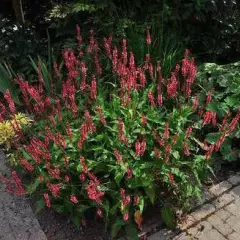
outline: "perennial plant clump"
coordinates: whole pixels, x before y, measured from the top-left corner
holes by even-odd
[[[163,204],[165,199],[173,199],[181,205],[188,203],[193,196],[200,196],[201,180],[209,168],[209,161],[214,151],[218,151],[227,136],[234,131],[240,118],[239,112],[232,118],[226,118],[223,126],[215,111],[205,110],[211,102],[212,91],[206,99],[200,99],[196,90],[195,80],[197,68],[188,49],[181,63],[176,64],[169,77],[163,78],[161,71],[161,63],[153,60],[148,52],[142,64],[136,65],[134,55],[128,47],[126,38],[117,46],[113,45],[111,36],[104,39],[103,46],[96,40],[94,31],[91,29],[89,40],[83,40],[80,29],[77,25],[77,49],[65,49],[62,54],[64,66],[60,68],[62,64],[54,63],[55,74],[50,78],[50,83],[45,81],[43,70],[39,66],[38,83],[29,84],[23,77],[19,76],[14,81],[20,87],[27,114],[33,121],[30,128],[15,127],[14,131],[18,136],[18,147],[11,149],[19,155],[18,163],[20,168],[28,172],[32,179],[32,184],[27,188],[25,193],[34,192],[40,197],[39,205],[55,208],[58,212],[69,212],[75,224],[85,224],[85,213],[93,209],[97,217],[105,219],[106,226],[111,228],[111,238],[115,238],[119,229],[123,228],[127,231],[133,231],[132,225],[141,229],[144,209],[151,204],[159,203]],[[17,111],[10,94],[7,90],[1,105],[1,121],[10,117]],[[219,137],[217,144],[210,144],[205,140],[204,128],[218,129]],[[16,193],[24,194],[23,187],[15,176]],[[147,29],[146,45],[152,45],[150,29]],[[138,234],[135,229],[135,239]],[[45,90],[50,86],[50,91]]]

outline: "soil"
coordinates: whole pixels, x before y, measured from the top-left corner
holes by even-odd
[[[96,221],[89,221],[87,222],[87,226],[78,230],[71,222],[69,218],[61,215],[57,213],[53,210],[47,210],[47,209],[37,215],[38,220],[42,228],[46,235],[48,240],[103,240],[108,239],[105,237],[104,230],[104,225],[102,222]]]
[[[87,226],[82,228],[78,229],[74,226],[68,217],[61,215],[50,209],[46,209],[40,213],[36,216],[39,222],[42,229],[46,235],[48,240],[110,240],[108,234],[104,232],[104,223],[96,220],[87,220]],[[159,229],[162,224],[160,217],[160,210],[156,209],[150,209],[144,217],[145,220],[143,224],[143,232],[154,232]],[[33,210],[34,208],[33,204],[32,206]]]

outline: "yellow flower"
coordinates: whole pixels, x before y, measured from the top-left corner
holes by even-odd
[[[0,122],[0,144],[6,143],[7,146],[9,146],[9,142],[12,138],[16,136],[15,129],[14,131],[14,126],[16,126],[16,124],[21,128],[22,126],[27,125],[31,122],[31,119],[24,114],[20,113],[16,113],[10,120],[7,120]]]

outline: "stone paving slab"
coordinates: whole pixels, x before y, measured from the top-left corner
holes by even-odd
[[[0,240],[47,240],[46,236],[41,229],[39,224],[33,213],[31,208],[27,200],[22,197],[13,196],[6,191],[2,183],[0,181]],[[6,164],[5,159],[3,154],[0,149],[0,174],[5,175],[9,175],[10,171]]]
[[[146,239],[153,240],[240,240],[240,174],[238,173],[232,176],[227,180],[220,183],[214,186],[209,189],[209,193],[205,193],[205,195],[210,193],[211,197],[205,198],[203,204],[196,209],[189,215],[184,223],[178,224],[182,232],[178,235],[174,236],[167,236],[166,231],[162,230],[156,233],[148,238]]]

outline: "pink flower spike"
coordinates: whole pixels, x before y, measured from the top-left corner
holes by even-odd
[[[151,45],[152,39],[151,41],[150,28],[151,27],[147,27],[146,32],[146,41],[147,45]]]
[[[73,203],[77,204],[78,202],[78,201],[75,195],[71,195],[70,197],[70,201]]]
[[[51,207],[50,199],[48,193],[44,193],[44,197],[46,206],[49,208]]]

